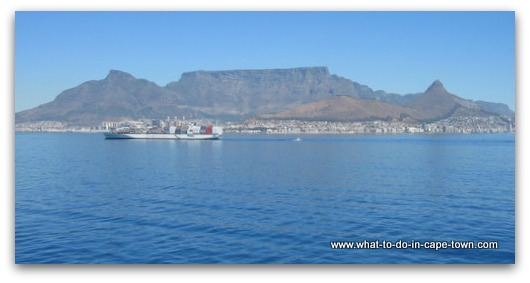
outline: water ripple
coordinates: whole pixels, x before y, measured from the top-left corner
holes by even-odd
[[[107,142],[98,135],[48,135],[43,139],[36,133],[16,136],[15,254],[17,263],[513,263],[515,259],[514,154],[514,139],[501,135],[473,136],[307,136],[302,143],[291,143],[289,137],[253,136],[230,136],[216,143],[132,142]],[[446,250],[435,252],[428,250],[331,250],[329,241],[398,240],[454,240],[465,241],[499,241],[499,250]]]

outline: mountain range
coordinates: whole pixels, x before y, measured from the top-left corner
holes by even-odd
[[[88,81],[68,90],[63,91],[51,102],[15,114],[15,123],[46,121],[57,121],[72,125],[94,126],[104,121],[119,121],[129,119],[178,117],[226,120],[242,120],[250,118],[267,119],[288,119],[344,121],[393,120],[407,120],[423,122],[435,121],[453,116],[485,116],[492,115],[505,117],[514,120],[515,114],[505,104],[467,100],[459,97],[448,92],[440,81],[436,80],[424,92],[402,95],[373,90],[369,87],[339,76],[330,74],[327,67],[301,67],[303,68],[254,70],[200,71],[183,73],[180,79],[162,87],[148,80],[136,78],[128,73],[112,69],[104,79]]]

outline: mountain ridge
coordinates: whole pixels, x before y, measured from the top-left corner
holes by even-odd
[[[225,120],[240,120],[256,117],[290,116],[285,113],[294,111],[308,119],[317,119],[323,112],[313,117],[307,114],[300,114],[300,106],[320,102],[329,104],[328,118],[332,119],[334,107],[339,116],[334,118],[340,120],[360,120],[386,118],[401,119],[405,117],[418,120],[438,119],[446,116],[457,108],[470,109],[469,113],[483,111],[495,115],[515,116],[505,104],[486,102],[475,102],[461,98],[446,91],[441,81],[436,80],[422,93],[402,95],[390,93],[380,90],[374,91],[369,87],[331,73],[328,68],[319,66],[281,69],[263,69],[212,71],[197,71],[183,73],[179,79],[162,86],[145,79],[139,79],[126,72],[111,69],[106,77],[100,80],[90,80],[62,92],[52,101],[15,114],[15,123],[38,121],[58,121],[74,125],[92,125],[107,121],[148,118],[164,118],[168,116],[183,116],[191,118],[205,118]],[[340,110],[339,100],[351,105],[356,111]],[[334,98],[347,95],[353,99]],[[369,114],[371,106],[374,113]],[[319,107],[313,104],[313,110]]]

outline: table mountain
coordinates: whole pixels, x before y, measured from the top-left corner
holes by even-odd
[[[210,113],[216,116],[230,116],[234,119],[239,119],[259,114],[284,110],[297,105],[321,100],[337,94],[350,94],[354,91],[351,81],[331,74],[326,67],[304,67],[305,68],[257,70],[203,71],[184,73],[180,79],[167,85],[166,89],[176,93],[183,104],[195,107],[206,113]]]
[[[183,73],[179,80],[170,83],[163,87],[144,79],[139,79],[123,71],[111,70],[104,79],[88,81],[61,93],[53,101],[15,114],[15,123],[46,121],[57,121],[72,125],[97,125],[103,121],[118,121],[126,119],[155,118],[165,118],[169,116],[184,116],[190,118],[213,118],[223,120],[238,120],[254,117],[280,118],[284,119],[291,118],[338,120],[402,119],[407,118],[424,121],[439,119],[453,115],[480,115],[486,113],[508,116],[514,112],[503,104],[465,100],[446,91],[441,82],[436,81],[423,93],[403,95],[388,93],[382,90],[374,91],[369,87],[336,75],[330,74],[326,67],[304,67],[300,68],[253,70],[201,71]]]

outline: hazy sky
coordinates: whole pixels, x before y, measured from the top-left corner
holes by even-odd
[[[505,103],[514,110],[515,90],[515,13],[511,12],[17,12],[15,16],[15,112],[25,110],[53,100],[59,93],[89,80],[102,80],[111,69],[124,71],[162,86],[179,79],[183,72],[203,70],[286,68],[309,66],[327,66],[332,73],[366,85],[373,89],[402,94],[422,92],[436,79],[441,80],[449,92],[467,99]]]

